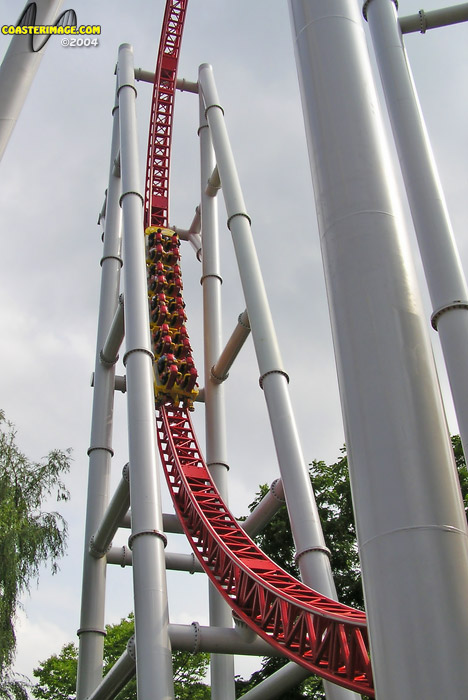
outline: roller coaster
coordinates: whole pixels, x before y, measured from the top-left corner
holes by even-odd
[[[152,224],[146,229],[148,256],[147,261],[151,316],[156,322],[152,324],[159,451],[174,504],[185,533],[206,573],[236,614],[260,636],[312,672],[349,688],[374,697],[364,614],[312,591],[282,570],[263,554],[237,523],[220,496],[201,455],[187,409],[193,408],[197,370],[187,362],[192,360],[189,341],[185,347],[179,331],[185,328],[178,250],[179,241],[176,234],[168,229],[168,207],[171,120],[179,54],[187,1],[167,2],[155,78],[149,139],[145,207],[145,221]],[[159,283],[154,263],[159,257],[160,273]],[[181,401],[185,408],[177,408]]]
[[[399,18],[397,0],[288,0],[306,130],[344,421],[366,608],[365,613],[337,602],[329,560],[288,394],[288,375],[283,367],[239,181],[210,65],[200,66],[197,84],[179,80],[177,73],[188,0],[166,0],[155,74],[134,69],[132,48],[124,43],[119,50],[108,189],[100,217],[104,230],[89,467],[79,653],[77,700],[112,700],[136,673],[138,700],[171,700],[174,696],[171,650],[210,652],[212,700],[235,699],[232,653],[280,656],[291,662],[244,695],[245,700],[277,698],[313,673],[323,678],[327,700],[349,700],[359,694],[380,700],[465,700],[468,683],[468,531],[428,331],[430,325],[439,335],[465,455],[468,451],[468,291],[404,46],[403,35],[468,21],[468,3]],[[253,341],[282,478],[244,523],[237,522],[227,506],[222,384],[249,333]],[[170,161],[176,88],[199,94],[202,200],[189,230],[177,229],[169,220]],[[136,633],[113,668],[102,678],[105,625],[106,566],[111,563],[132,564]],[[219,190],[223,195],[247,307],[223,350],[220,344],[220,307],[215,215],[211,203]],[[18,34],[12,40],[0,72],[0,155],[5,147],[43,50]],[[210,582],[210,627],[169,623],[166,568],[205,573]],[[204,387],[191,346],[179,247],[191,241],[203,266],[204,340]],[[431,318],[426,320],[400,214],[394,168],[374,79],[374,67],[378,72],[432,306]],[[301,580],[291,577],[257,547],[252,538],[279,508],[278,502],[287,503]],[[114,495],[110,497],[114,391],[127,392],[129,461]],[[153,83],[145,181],[140,188],[134,78]],[[74,9],[56,16],[58,0],[28,3],[17,25],[77,23]],[[202,455],[190,416],[204,401],[206,418],[206,457]],[[165,552],[166,532],[184,534],[194,554]],[[160,462],[176,515],[161,512]],[[131,527],[128,545],[117,552],[111,542],[119,527]],[[115,367],[125,337],[125,377],[116,376]],[[374,49],[375,67],[369,58],[364,21]]]
[[[235,616],[276,651],[304,669],[346,689],[375,698],[372,661],[383,675],[378,642],[371,650],[366,616],[290,576],[263,553],[229,511],[199,448],[190,417],[199,397],[198,375],[188,333],[179,250],[180,236],[169,224],[169,178],[172,129],[178,62],[188,0],[167,0],[153,87],[144,200],[144,226],[136,249],[143,254],[146,282],[144,305],[148,308],[151,349],[145,345],[144,332],[132,329],[131,304],[143,304],[130,299],[133,294],[126,277],[125,320],[127,381],[135,402],[138,398],[137,385],[144,388],[144,367],[150,366],[154,393],[153,406],[159,453],[177,517],[200,565]],[[130,487],[132,511],[132,534],[129,541],[134,557],[135,601],[138,688],[142,699],[170,697],[165,689],[149,691],[142,678],[152,663],[154,648],[167,650],[167,624],[155,633],[139,631],[154,622],[153,610],[144,621],[153,600],[145,589],[152,584],[147,577],[156,575],[164,608],[164,593],[159,570],[165,537],[160,516],[150,513],[137,497],[144,498],[145,484],[154,487],[154,476],[136,486],[135,465],[130,456]],[[85,607],[79,633],[81,646],[79,699],[111,697],[135,670],[134,650],[121,659],[116,681],[87,682],[90,666],[96,666],[96,649],[102,632]],[[131,502],[127,487],[121,487],[126,497],[114,499],[103,517],[103,524],[90,524],[86,532],[94,532],[90,555],[101,563],[111,538],[101,532],[115,530]],[[126,175],[125,139],[120,131],[120,162],[123,192],[119,200],[124,211],[124,272],[130,259],[125,238],[129,238],[127,213],[141,196]],[[111,328],[121,329],[117,344],[112,332],[100,334],[101,360],[111,366],[124,333],[119,311]],[[122,67],[118,73],[120,121],[130,108],[132,70]],[[210,118],[222,111],[211,88],[200,86],[207,121],[215,139],[215,130]],[[261,372],[260,385],[265,389],[273,374],[285,386],[288,376],[277,362]],[[139,417],[134,442],[151,440],[147,420]],[[102,574],[102,564],[85,564],[85,580],[94,581]],[[228,226],[241,217],[243,225],[249,218],[241,207],[229,215]],[[141,641],[146,633],[146,638],[157,637],[156,645],[146,652]],[[102,259],[120,265],[120,252],[108,252]],[[301,550],[300,555],[326,549],[319,543]],[[91,444],[90,455],[110,448]],[[93,584],[84,584],[84,601]],[[156,566],[146,562],[154,550]],[[220,162],[216,174],[224,185]],[[367,1],[363,10],[366,14],[374,3]],[[128,265],[141,270],[133,259]],[[141,535],[151,535],[151,545],[144,545],[150,539]]]

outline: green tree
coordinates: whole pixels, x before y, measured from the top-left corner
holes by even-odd
[[[360,575],[359,561],[348,471],[347,458],[343,447],[341,457],[331,466],[322,461],[313,461],[310,465],[310,477],[314,491],[326,543],[332,554],[332,565],[335,582],[340,600],[349,605],[363,609],[363,596]],[[286,508],[281,508],[255,540],[262,551],[282,566],[288,573],[298,577],[299,571],[295,562],[295,549]],[[249,506],[250,512],[254,509],[270,489],[265,483],[260,486],[255,499]]]
[[[76,644],[70,643],[63,647],[59,655],[53,655],[43,662],[32,672],[38,681],[32,688],[33,696],[39,700],[72,700],[75,696],[78,650]],[[173,655],[173,661],[175,696],[176,700],[208,700],[210,696],[209,687],[203,682],[209,662],[209,655],[205,653],[190,654],[190,652],[176,651]],[[124,651],[128,641],[134,632],[134,624],[133,613],[126,618],[122,619],[119,623],[106,626],[106,635],[104,643],[104,658],[103,671],[104,675],[108,672]],[[118,700],[136,700],[136,680],[134,677],[117,696]]]
[[[33,674],[39,681],[30,687],[35,698],[56,698],[56,700],[72,700],[76,692],[77,662],[77,648],[75,644],[71,642],[63,646],[59,655],[53,655],[41,663],[39,667],[33,670]]]
[[[363,609],[363,595],[352,505],[347,458],[343,447],[341,457],[331,466],[322,461],[314,461],[310,466],[310,475],[316,499],[326,543],[332,554],[331,563],[339,599],[350,606]],[[286,509],[282,508],[256,538],[256,542],[266,554],[295,576],[300,575],[294,560],[295,551]],[[258,684],[288,662],[282,659],[265,657],[262,662],[261,669],[253,674],[248,680],[236,678],[236,688],[238,697]],[[282,695],[280,700],[298,700],[303,697],[312,700],[325,699],[320,678],[311,677],[299,686]],[[468,521],[468,473],[460,438],[457,434],[451,439]],[[261,485],[254,501],[249,507],[251,512],[268,491],[268,485]]]
[[[466,517],[468,522],[468,471],[462,446],[460,435],[456,435],[451,437],[457,470],[459,477],[460,485],[465,508]]]
[[[43,502],[55,493],[58,502],[68,500],[69,494],[62,481],[62,475],[70,470],[70,451],[52,450],[42,462],[32,462],[17,448],[15,427],[5,419],[4,411],[0,411],[0,629],[0,697],[9,698],[26,697],[26,685],[23,678],[13,675],[11,669],[16,647],[15,618],[21,595],[28,591],[32,580],[38,579],[41,565],[47,563],[55,574],[58,560],[63,554],[66,546],[67,524],[58,512],[45,512],[41,510]]]

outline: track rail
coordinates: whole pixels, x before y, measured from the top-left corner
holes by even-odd
[[[281,569],[260,550],[239,525],[221,498],[203,460],[187,410],[166,402],[157,408],[156,416],[159,450],[172,499],[185,533],[206,573],[237,616],[249,625],[260,636],[290,659],[326,679],[370,697],[374,697],[365,614],[315,592]],[[149,136],[145,198],[145,227],[168,227],[170,153],[173,109],[178,58],[188,0],[167,0],[155,77]]]
[[[315,592],[284,571],[263,553],[241,528],[222,500],[209,474],[198,446],[189,415],[185,410],[166,405],[161,407],[157,419],[157,427],[160,452],[175,508],[186,535],[206,573],[236,614],[260,636],[292,660],[324,678],[373,698],[372,677],[369,655],[365,614]]]
[[[167,0],[160,41],[153,91],[148,143],[145,194],[145,228],[152,226],[168,227],[169,187],[169,180],[172,122],[178,60],[188,0]]]

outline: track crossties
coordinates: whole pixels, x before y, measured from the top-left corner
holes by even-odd
[[[157,423],[159,448],[168,484],[179,519],[199,561],[214,584],[238,616],[242,619],[260,636],[291,659],[314,673],[359,693],[373,697],[372,679],[365,614],[315,592],[284,571],[264,554],[241,528],[222,500],[209,474],[198,446],[189,415],[185,410],[166,405],[160,408]]]
[[[167,0],[157,62],[152,102],[149,132],[145,189],[145,228],[152,226],[168,226],[170,152],[171,148],[172,124],[177,68],[186,10],[188,0]]]

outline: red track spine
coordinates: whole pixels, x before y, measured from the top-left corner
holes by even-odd
[[[320,594],[285,572],[262,552],[241,528],[220,497],[206,467],[197,443],[189,415],[186,411],[167,405],[161,407],[157,420],[159,449],[169,487],[179,519],[196,555],[211,580],[238,616],[242,619],[260,636],[292,660],[328,680],[370,697],[374,697],[365,614]]]
[[[153,93],[148,143],[145,191],[145,229],[150,226],[168,227],[170,157],[171,147],[172,124],[178,60],[188,0],[167,0],[160,42]]]

